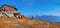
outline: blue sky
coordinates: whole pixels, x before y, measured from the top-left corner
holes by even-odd
[[[11,6],[16,6],[17,9],[18,7],[19,12],[20,12],[24,15],[53,15],[60,16],[60,0],[0,0],[0,6],[2,6],[4,4],[13,5]]]

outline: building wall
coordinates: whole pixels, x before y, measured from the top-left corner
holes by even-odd
[[[5,15],[1,14],[0,13],[0,17],[3,17]]]

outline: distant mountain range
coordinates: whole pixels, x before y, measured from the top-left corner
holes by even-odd
[[[38,20],[43,20],[53,22],[60,22],[60,16],[53,16],[47,15],[43,15],[41,16],[29,16],[29,18],[32,18]]]

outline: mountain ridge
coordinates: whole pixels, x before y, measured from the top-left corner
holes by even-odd
[[[32,18],[38,20],[43,20],[53,22],[60,22],[60,16],[56,16],[48,15],[43,15],[41,16],[29,16],[29,18],[30,18],[34,17]]]

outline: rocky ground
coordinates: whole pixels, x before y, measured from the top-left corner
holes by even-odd
[[[0,18],[0,28],[60,28],[60,23],[54,22],[49,22],[38,20],[34,20],[24,17],[22,18]]]

